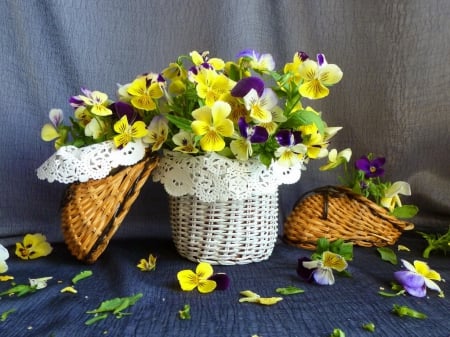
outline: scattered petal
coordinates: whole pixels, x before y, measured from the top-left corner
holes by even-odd
[[[79,292],[72,286],[68,286],[60,290],[61,293],[63,293],[67,292],[75,294]]]

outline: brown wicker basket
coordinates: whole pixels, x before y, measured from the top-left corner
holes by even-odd
[[[331,241],[341,239],[364,247],[393,245],[401,235],[402,231],[414,228],[413,224],[396,218],[388,213],[385,209],[363,196],[353,192],[349,189],[344,187],[326,186],[307,193],[301,197],[288,217],[284,225],[284,239],[289,243],[298,247],[308,249],[315,249],[318,238],[325,238]]]
[[[133,166],[124,167],[102,179],[72,184],[68,187],[62,206],[62,230],[65,242],[71,254],[81,261],[88,263],[94,263],[106,248],[110,240],[121,224],[139,193],[158,161],[158,156],[148,156]]]

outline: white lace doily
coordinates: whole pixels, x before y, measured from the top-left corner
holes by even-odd
[[[167,193],[173,196],[194,195],[202,201],[207,202],[225,201],[229,199],[241,200],[250,198],[250,196],[275,193],[279,185],[296,183],[301,177],[301,167],[284,168],[275,163],[268,168],[256,160],[242,161],[228,159],[212,152],[202,156],[193,156],[181,153],[166,151],[160,161],[158,166],[152,173],[153,181],[162,183]]]
[[[121,149],[117,149],[112,141],[106,141],[101,143],[95,144],[80,148],[73,146],[66,146],[62,147],[43,163],[37,170],[37,175],[39,179],[46,180],[50,182],[57,181],[62,183],[85,182],[91,179],[100,179],[105,177],[109,174],[111,170],[120,166],[128,166],[133,165],[142,159],[145,154],[145,146],[141,141],[131,142]]]

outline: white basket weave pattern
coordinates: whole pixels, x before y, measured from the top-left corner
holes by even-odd
[[[178,197],[169,196],[170,217],[173,238],[176,248],[180,255],[194,262],[204,261],[213,264],[230,265],[257,262],[268,259],[272,253],[278,234],[278,192],[269,194],[253,196],[244,200],[233,200],[213,202],[201,202],[197,197],[189,195]]]

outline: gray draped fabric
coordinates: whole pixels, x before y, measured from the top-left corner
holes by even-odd
[[[329,62],[338,64],[344,72],[343,80],[331,90],[330,96],[314,105],[322,110],[330,124],[344,127],[333,142],[338,148],[351,147],[355,157],[371,152],[387,157],[386,170],[391,181],[404,180],[411,184],[413,196],[404,201],[417,204],[422,211],[414,221],[419,228],[445,229],[450,222],[449,128],[450,124],[450,73],[448,65],[450,50],[450,2],[434,0],[422,1],[344,1],[196,0],[192,1],[178,0],[89,1],[73,0],[46,1],[34,0],[5,0],[0,3],[1,78],[0,131],[1,146],[0,237],[4,243],[28,232],[44,232],[52,241],[61,239],[58,208],[65,185],[38,181],[35,169],[54,152],[53,145],[40,140],[40,128],[47,120],[49,110],[54,107],[64,108],[67,116],[72,115],[67,98],[78,93],[81,86],[103,91],[114,97],[116,83],[127,83],[140,73],[160,70],[179,55],[195,50],[209,50],[211,54],[230,60],[242,49],[249,48],[273,54],[278,65],[290,61],[296,51],[301,50],[313,55],[319,52],[325,53]],[[165,193],[160,185],[148,182],[117,235],[123,237],[145,236],[154,237],[170,235]],[[310,164],[298,184],[282,187],[280,191],[280,223],[286,217],[297,197],[305,191],[324,185],[337,183],[337,172],[325,173],[317,171],[318,163]]]

